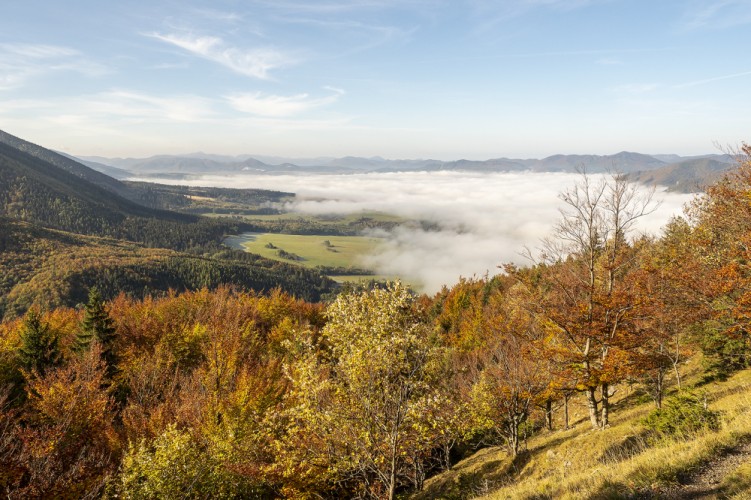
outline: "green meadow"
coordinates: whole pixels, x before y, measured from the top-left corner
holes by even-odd
[[[225,244],[237,249],[260,255],[267,258],[311,268],[319,268],[332,279],[341,282],[353,282],[396,279],[398,277],[376,274],[366,274],[372,271],[362,261],[364,256],[377,253],[383,242],[381,238],[358,235],[366,228],[385,228],[404,223],[405,219],[398,216],[380,212],[360,212],[351,214],[335,215],[318,215],[295,213],[288,213],[268,215],[247,215],[243,217],[246,221],[262,225],[263,229],[226,238]]]
[[[229,238],[224,242],[234,248],[241,249],[268,258],[301,265],[306,267],[315,268],[320,266],[328,268],[361,269],[365,268],[361,261],[363,256],[375,252],[382,241],[378,238],[359,236],[301,235],[293,235],[273,233],[247,233]],[[347,273],[347,277],[362,278],[364,276],[349,276],[353,273]]]

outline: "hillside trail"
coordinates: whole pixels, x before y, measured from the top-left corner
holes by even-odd
[[[722,480],[741,465],[751,459],[751,441],[746,441],[725,453],[699,466],[696,470],[680,479],[680,483],[664,492],[667,499],[680,499],[703,500],[727,498],[722,495],[721,486]]]

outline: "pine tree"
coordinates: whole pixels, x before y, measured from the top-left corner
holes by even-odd
[[[40,314],[35,310],[31,308],[25,317],[21,337],[22,344],[19,350],[19,357],[22,367],[29,372],[35,371],[41,375],[43,375],[47,368],[53,367],[59,365],[61,360],[61,354],[59,348],[57,335],[50,328],[48,324],[42,322]]]
[[[107,367],[107,374],[111,376],[115,370],[118,359],[114,349],[114,345],[116,330],[97,288],[93,286],[89,292],[88,302],[85,307],[84,317],[76,337],[75,349],[78,351],[84,351],[89,349],[92,341],[96,340],[101,344],[102,352],[101,356]]]

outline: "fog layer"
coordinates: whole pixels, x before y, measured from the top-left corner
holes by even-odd
[[[527,261],[519,254],[525,246],[534,249],[542,238],[548,235],[559,216],[560,200],[558,194],[581,179],[578,174],[558,173],[501,173],[481,174],[448,172],[375,173],[352,175],[292,175],[288,176],[242,175],[230,177],[208,176],[179,184],[205,185],[239,188],[257,188],[295,192],[298,196],[285,209],[312,214],[341,214],[364,211],[381,211],[431,223],[430,229],[401,227],[391,231],[377,233],[387,241],[377,254],[367,256],[362,264],[382,274],[397,275],[422,286],[424,291],[431,293],[439,290],[442,285],[455,283],[461,276],[468,277],[496,273],[500,264],[511,262],[523,264]],[[670,217],[681,213],[683,205],[693,197],[688,195],[659,192],[654,195],[661,204],[656,211],[640,221],[639,231],[657,234]]]

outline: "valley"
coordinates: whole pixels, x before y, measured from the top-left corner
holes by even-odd
[[[748,103],[751,0],[522,0],[518,1],[228,0],[177,2],[136,0],[124,2],[5,1],[0,16],[0,490],[2,499],[504,500],[751,499],[751,152]]]
[[[735,242],[747,239],[748,159],[733,176],[711,186],[706,199],[647,187],[617,175],[558,172],[374,172],[354,174],[197,176],[193,178],[115,179],[22,139],[5,137],[0,149],[0,388],[0,489],[9,496],[31,497],[61,491],[67,494],[176,497],[195,486],[205,496],[277,498],[322,497],[420,498],[515,497],[571,498],[699,491],[747,494],[748,399],[733,397],[748,388],[748,338],[733,339],[747,316],[748,263]],[[696,227],[676,216],[691,199],[698,207]],[[519,250],[537,240],[539,257],[531,266]],[[702,159],[697,170],[715,176],[722,168]],[[595,200],[593,219],[582,218],[582,200]],[[590,220],[595,240],[575,238]],[[610,472],[593,480],[590,474],[604,463]],[[393,437],[382,429],[396,429],[399,447],[387,446]],[[589,344],[600,350],[591,358],[581,354]],[[720,477],[719,486],[706,485],[705,477]],[[41,461],[35,449],[52,450]],[[698,416],[683,422],[684,410]],[[697,445],[684,447],[683,435]]]

